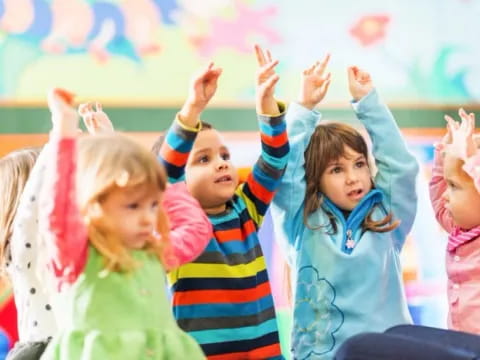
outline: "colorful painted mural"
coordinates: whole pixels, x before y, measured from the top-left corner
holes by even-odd
[[[347,65],[356,63],[370,70],[388,101],[398,103],[439,103],[472,102],[480,100],[480,62],[480,47],[475,36],[480,32],[480,2],[464,0],[426,0],[421,2],[368,0],[363,2],[314,0],[289,1],[283,0],[0,0],[0,99],[24,101],[43,101],[46,88],[55,85],[67,87],[87,96],[120,103],[150,102],[174,104],[181,102],[191,73],[211,59],[225,69],[216,100],[223,105],[252,101],[255,64],[252,54],[252,44],[257,42],[270,49],[280,59],[281,95],[290,100],[296,92],[299,71],[326,52],[332,53],[331,67],[334,80],[326,102],[343,104],[348,101],[344,70]]]

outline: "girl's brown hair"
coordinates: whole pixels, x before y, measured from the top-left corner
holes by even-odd
[[[311,226],[308,222],[308,217],[322,206],[323,197],[320,188],[320,179],[326,169],[331,162],[336,160],[345,155],[345,147],[350,148],[356,152],[361,154],[368,160],[368,147],[362,135],[352,127],[345,124],[332,122],[318,125],[310,139],[309,144],[305,152],[305,169],[306,187],[304,213],[304,224],[311,229],[317,229],[328,225],[329,224],[315,226]],[[375,207],[370,210],[365,219],[362,226],[364,231],[369,230],[376,232],[387,232],[393,230],[399,225],[399,221],[392,221],[393,216],[391,212],[386,215],[383,219],[376,221],[372,219],[372,214]],[[327,213],[334,233],[338,230],[333,214]]]
[[[0,239],[0,270],[4,269],[6,263],[9,243],[13,232],[13,224],[14,220],[23,190],[40,152],[40,148],[29,148],[20,150],[13,151],[0,159]]]
[[[80,211],[87,224],[89,239],[92,244],[105,258],[105,266],[107,270],[118,271],[128,271],[134,269],[137,265],[130,253],[129,249],[121,242],[115,234],[115,230],[108,225],[108,214],[103,213],[102,204],[112,190],[129,188],[138,185],[145,185],[162,192],[166,189],[167,183],[166,173],[153,154],[136,142],[124,136],[117,134],[86,136],[79,141],[79,148],[77,178],[77,194]],[[161,205],[159,211],[156,231],[159,236],[152,236],[147,244],[146,249],[156,254],[166,268],[172,268],[176,265],[173,260],[169,239],[169,227],[167,217]]]

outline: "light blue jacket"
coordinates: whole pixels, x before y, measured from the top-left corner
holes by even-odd
[[[414,220],[417,204],[415,185],[418,165],[415,159],[409,152],[391,113],[385,105],[380,102],[376,90],[372,91],[353,106],[357,116],[364,125],[372,140],[374,157],[378,171],[375,177],[375,187],[353,210],[346,221],[340,210],[326,198],[323,205],[337,218],[338,231],[334,235],[327,226],[313,231],[304,225],[303,213],[305,190],[304,152],[317,123],[320,114],[292,102],[287,114],[287,127],[291,148],[290,157],[286,172],[271,208],[277,238],[292,269],[292,286],[295,300],[293,317],[292,351],[295,359],[331,359],[341,343],[353,335],[367,331],[382,331],[394,325],[411,322],[402,283],[402,273],[400,263],[400,252]],[[373,211],[373,220],[383,219],[390,210],[401,223],[395,230],[384,233],[367,231],[362,234],[360,227],[366,215],[375,204],[381,204]],[[308,224],[329,224],[325,211],[321,208],[308,217]],[[352,238],[356,244],[353,251],[345,247],[346,238]]]

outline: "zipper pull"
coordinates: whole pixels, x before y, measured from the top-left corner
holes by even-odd
[[[352,231],[353,230],[349,229],[346,231],[347,239],[346,243],[345,245],[347,249],[353,249],[355,246],[355,242],[352,237]]]

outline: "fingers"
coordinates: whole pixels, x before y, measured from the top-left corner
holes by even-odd
[[[261,66],[265,65],[266,61],[263,51],[258,44],[255,44],[254,47],[256,57],[258,65]]]
[[[348,82],[351,83],[355,81],[356,79],[356,75],[358,71],[358,68],[355,66],[351,66],[347,68],[347,72]]]
[[[78,111],[79,115],[83,117],[84,116],[87,114],[88,110],[88,103],[83,103],[78,106]]]
[[[311,75],[315,69],[316,67],[319,63],[319,61],[316,62],[308,68],[303,71],[303,75]]]
[[[279,79],[279,76],[276,74],[272,74],[262,85],[264,93],[274,88],[277,83]]]
[[[278,60],[274,60],[268,63],[267,63],[261,67],[258,71],[257,77],[260,79],[265,79],[265,78],[269,79],[272,74],[275,74],[274,71],[275,66],[277,66],[279,62]],[[265,80],[260,80],[260,82],[263,82]]]
[[[260,67],[272,62],[273,60],[271,52],[268,49],[264,51],[258,44],[255,44],[254,47],[257,63]]]
[[[452,133],[459,128],[459,124],[452,118],[448,115],[445,115],[444,118],[446,120],[447,124],[447,130],[451,132],[449,133]]]
[[[323,99],[328,91],[331,81],[330,77],[330,73],[329,73],[327,78],[323,85],[322,84],[321,94],[321,98]]]
[[[272,60],[272,56],[269,50],[267,48],[266,53],[267,56],[266,57],[267,62],[271,62]]]
[[[327,54],[323,60],[322,62],[317,62],[317,64],[315,67],[315,71],[314,69],[315,74],[320,75],[321,75],[324,73],[330,59],[330,54]]]

